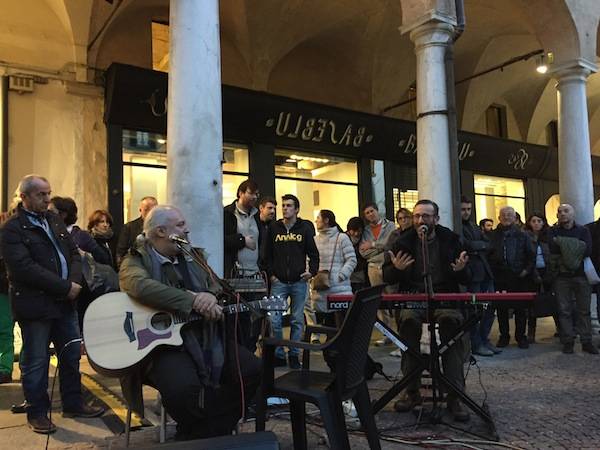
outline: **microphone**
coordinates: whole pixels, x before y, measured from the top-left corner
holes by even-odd
[[[427,235],[429,229],[428,225],[424,224],[421,224],[417,229],[418,234],[423,235]]]
[[[183,244],[190,245],[189,241],[175,234],[171,234],[168,238],[172,241],[178,244]]]

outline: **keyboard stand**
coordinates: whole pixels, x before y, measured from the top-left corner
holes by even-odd
[[[433,386],[443,386],[447,391],[452,393],[466,406],[470,409],[486,423],[489,433],[493,440],[499,440],[494,420],[489,411],[487,404],[479,405],[460,388],[445,376],[441,369],[439,358],[461,339],[469,329],[481,319],[483,308],[477,306],[474,313],[460,325],[451,339],[447,342],[442,342],[438,349],[438,360],[431,365],[429,355],[422,355],[418,350],[404,344],[398,334],[384,323],[378,320],[375,326],[396,345],[419,360],[419,366],[409,373],[404,375],[402,379],[396,383],[380,398],[372,403],[373,414],[376,414],[388,404],[416,378],[421,376],[423,370],[429,370]],[[435,342],[431,345],[437,346],[437,341],[434,332],[429,337]]]

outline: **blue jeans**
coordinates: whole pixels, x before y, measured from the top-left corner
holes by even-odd
[[[23,345],[20,356],[20,365],[22,373],[22,385],[25,398],[28,404],[27,409],[28,418],[46,416],[50,407],[50,401],[48,396],[49,350],[49,345],[51,341],[59,357],[59,371],[60,391],[63,409],[78,410],[83,404],[79,366],[81,345],[77,342],[70,344],[62,351],[65,344],[74,339],[79,339],[80,335],[76,310],[64,304],[62,317],[58,319],[42,320],[31,320],[18,321],[22,333]]]
[[[472,351],[474,351],[482,345],[486,345],[489,344],[489,335],[491,331],[495,317],[495,313],[494,308],[490,306],[488,309],[484,310],[480,321],[474,325],[472,329],[470,330],[471,344]],[[487,280],[479,283],[474,283],[468,286],[468,291],[472,293],[484,292],[494,292],[494,285],[493,280]]]
[[[271,295],[278,295],[290,298],[290,339],[298,341],[302,339],[304,324],[304,306],[306,299],[307,283],[304,279],[293,283],[286,283],[278,281],[272,284],[271,291]],[[283,339],[282,328],[282,312],[274,312],[271,316],[272,325],[274,334],[277,339]],[[283,347],[277,347],[275,351],[275,356],[279,358],[285,358],[285,352]],[[289,356],[299,356],[299,349],[295,348],[289,348],[288,351]]]

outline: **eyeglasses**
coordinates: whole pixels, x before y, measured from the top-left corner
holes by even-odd
[[[413,219],[417,220],[421,219],[425,220],[429,220],[433,218],[435,216],[431,214],[413,214]]]

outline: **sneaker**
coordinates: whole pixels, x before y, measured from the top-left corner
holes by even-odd
[[[529,347],[529,343],[527,339],[527,338],[524,337],[518,341],[518,347],[521,349],[528,349]]]
[[[567,354],[573,354],[574,352],[574,344],[572,343],[565,343],[563,346],[562,353]]]
[[[28,425],[34,432],[41,434],[50,434],[55,433],[57,429],[55,425],[45,416],[40,416],[38,417],[32,417],[27,419]]]
[[[359,417],[355,406],[352,400],[350,399],[342,402],[342,406],[344,414],[353,418]]]
[[[408,412],[412,410],[416,406],[422,404],[422,398],[419,392],[410,392],[405,390],[401,395],[399,400],[394,403],[394,410],[398,412]]]
[[[450,412],[453,416],[454,420],[458,422],[465,422],[469,421],[470,417],[468,412],[457,399],[453,398],[449,398],[447,401],[447,407]]]
[[[510,339],[510,337],[508,336],[500,336],[500,337],[496,345],[496,346],[501,348],[503,347],[507,347],[509,343]]]
[[[298,370],[302,368],[302,366],[299,360],[299,358],[300,357],[291,355],[288,357],[289,367],[294,370]]]
[[[11,412],[14,414],[22,414],[26,412],[27,405],[28,405],[26,401],[21,402],[23,403],[17,404],[12,404],[11,408]]]
[[[378,346],[383,346],[391,344],[391,340],[389,338],[385,337],[385,338],[380,339],[376,341],[375,340],[375,345]]]
[[[287,362],[285,358],[275,357],[273,366],[276,367],[287,367]]]
[[[74,417],[83,418],[93,418],[101,416],[106,410],[102,407],[98,407],[85,404],[82,404],[79,408],[75,409],[67,409],[63,408],[62,416],[66,418],[76,418]]]
[[[499,354],[502,353],[502,350],[498,348],[489,342],[487,342],[484,346],[495,354]]]
[[[475,355],[483,356],[486,357],[493,356],[494,352],[482,345],[481,345],[477,347],[471,352]]]
[[[400,358],[402,355],[402,350],[398,348],[398,349],[395,350],[391,352],[390,353],[389,355],[391,356]]]
[[[586,343],[583,343],[582,346],[582,351],[585,352],[592,354],[599,354],[599,352],[597,348],[590,342]]]

